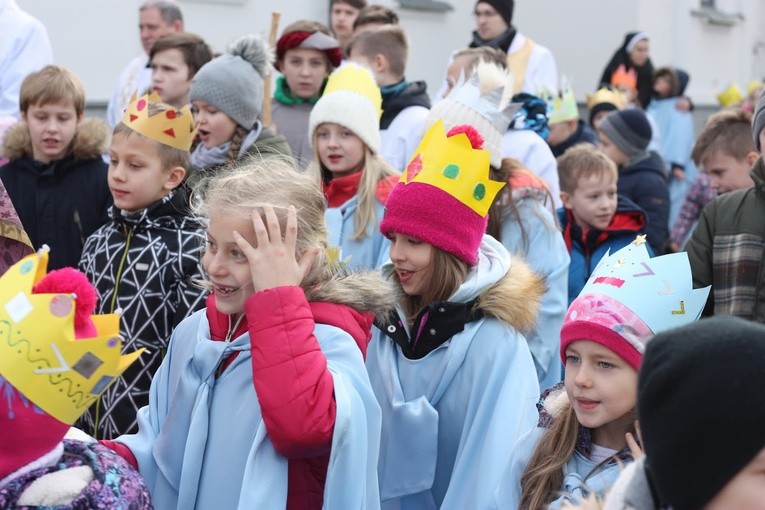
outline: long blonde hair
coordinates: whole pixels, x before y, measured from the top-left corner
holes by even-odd
[[[361,171],[362,175],[357,194],[358,198],[358,205],[354,217],[355,226],[354,239],[360,240],[373,235],[381,218],[377,218],[375,212],[376,193],[378,185],[382,180],[391,176],[400,175],[380,156],[373,153],[365,145],[365,152],[364,165]],[[318,154],[316,137],[314,133],[313,148],[313,159],[308,168],[308,172],[321,184],[331,181],[332,175],[321,162]]]

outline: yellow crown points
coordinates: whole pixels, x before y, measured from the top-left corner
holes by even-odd
[[[380,90],[375,81],[371,71],[367,68],[355,63],[347,62],[333,72],[329,77],[322,96],[326,96],[331,93],[341,91],[346,91],[359,94],[368,100],[373,106],[378,115],[378,119],[382,114],[382,98]]]
[[[592,94],[588,95],[587,102],[587,107],[590,111],[595,106],[599,104],[613,104],[617,109],[621,109],[627,106],[628,100],[624,92],[618,89],[614,89],[607,87],[602,87]]]
[[[32,287],[46,274],[47,252],[43,250],[23,259],[9,269],[0,279],[0,374],[28,399],[47,413],[63,423],[72,424],[91,406],[105,389],[142,353],[143,349],[121,356],[121,339],[119,335],[119,318],[116,314],[91,316],[97,334],[95,338],[76,339],[74,330],[75,296],[71,294],[32,293]]]
[[[163,102],[157,93],[153,92],[139,97],[134,95],[123,116],[122,121],[127,127],[144,136],[165,145],[184,151],[189,151],[196,133],[195,123],[189,106],[185,106],[179,110]],[[151,115],[149,110],[154,108],[154,105],[161,105],[161,111]]]
[[[740,104],[744,98],[741,91],[739,87],[736,83],[733,83],[724,90],[717,95],[717,98],[720,105],[725,108],[731,107]]]
[[[544,99],[548,106],[548,123],[551,125],[571,120],[579,119],[579,113],[576,98],[573,90],[568,79],[563,75],[560,92],[556,93],[546,88],[542,89],[537,95]]]
[[[481,216],[485,217],[497,193],[501,190],[505,183],[489,179],[489,151],[474,146],[481,146],[483,140],[473,126],[455,126],[450,132],[451,136],[447,136],[442,120],[440,119],[428,129],[400,180],[404,184],[415,182],[426,184],[436,187],[449,194]]]

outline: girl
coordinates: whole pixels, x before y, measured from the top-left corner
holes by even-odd
[[[265,42],[259,36],[247,35],[239,38],[230,44],[225,53],[205,64],[193,78],[189,93],[198,132],[196,147],[192,147],[191,162],[197,169],[209,171],[251,155],[266,156],[291,156],[291,151],[285,139],[264,125],[260,119],[263,101],[263,75],[268,65],[268,50]]]
[[[560,353],[566,369],[564,383],[544,393],[539,404],[539,422],[537,428],[521,439],[516,447],[497,494],[497,503],[500,508],[517,508],[525,510],[561,508],[566,501],[575,501],[592,494],[602,495],[613,483],[623,466],[638,450],[634,427],[637,390],[637,374],[646,345],[657,332],[697,320],[705,303],[709,288],[693,290],[690,267],[686,253],[674,254],[651,259],[645,246],[645,236],[638,236],[633,243],[602,259],[579,296],[569,307],[561,333]]]
[[[374,313],[384,313],[390,306],[391,290],[377,275],[345,276],[328,256],[323,216],[325,200],[311,178],[285,163],[274,159],[252,162],[203,184],[204,195],[196,211],[208,219],[207,244],[203,262],[211,292],[206,308],[183,321],[174,332],[168,352],[151,385],[150,404],[139,411],[139,433],[119,437],[111,446],[139,467],[157,508],[340,508],[373,508],[379,504],[374,468],[378,454],[380,418],[363,361]]]
[[[501,150],[504,131],[513,114],[515,106],[502,107],[502,91],[513,83],[510,77],[496,65],[480,61],[477,65],[474,77],[459,88],[448,98],[434,106],[429,117],[430,123],[441,117],[448,128],[468,121],[480,131],[490,154],[491,171],[490,178],[508,184],[496,197],[489,215],[487,233],[502,243],[509,252],[525,259],[536,273],[545,278],[547,288],[542,298],[538,321],[535,327],[525,335],[534,359],[541,388],[546,389],[561,381],[561,366],[556,354],[559,349],[559,333],[568,304],[567,297],[568,273],[570,258],[554,216],[546,206],[551,203],[550,192],[542,180],[528,170],[517,160],[503,157]]]
[[[612,78],[617,74],[635,73],[636,78],[636,90],[637,96],[629,99],[636,101],[638,107],[646,108],[650,102],[653,94],[653,66],[649,56],[649,35],[644,32],[632,32],[625,35],[624,42],[614,54],[604,70],[600,80],[599,86],[613,84]]]
[[[380,229],[391,241],[390,262],[382,268],[399,293],[397,309],[375,330],[367,365],[375,393],[382,408],[383,422],[379,476],[383,508],[449,509],[486,508],[499,481],[503,465],[509,458],[509,447],[535,423],[534,392],[539,386],[528,346],[519,332],[534,324],[543,283],[518,259],[513,259],[501,244],[485,234],[488,206],[503,184],[488,179],[488,157],[479,134],[469,126],[456,127],[448,138],[440,121],[427,132],[403,179],[391,193]]]
[[[330,75],[324,94],[311,111],[309,126],[314,154],[309,170],[322,185],[329,206],[325,215],[329,231],[330,244],[338,247],[351,268],[378,268],[388,259],[388,241],[377,229],[383,216],[385,202],[399,174],[379,156],[381,143],[379,128],[382,99],[371,73],[360,65],[347,63]]]
[[[306,168],[311,159],[311,147],[308,129],[308,120],[314,105],[321,97],[328,75],[334,68],[339,66],[342,59],[342,52],[337,41],[331,37],[329,29],[320,23],[307,20],[300,20],[286,27],[276,46],[276,66],[282,75],[277,78],[274,96],[272,102],[273,123],[281,134],[285,136],[292,150],[292,154],[300,168]]]

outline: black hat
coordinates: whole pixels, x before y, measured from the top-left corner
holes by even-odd
[[[657,334],[647,348],[639,375],[637,408],[646,456],[647,471],[663,504],[671,505],[674,510],[692,510],[702,508],[765,447],[765,325],[723,315]]]
[[[514,0],[478,0],[475,4],[482,3],[486,3],[492,6],[502,17],[507,24],[510,25],[512,24],[512,20],[514,7]]]

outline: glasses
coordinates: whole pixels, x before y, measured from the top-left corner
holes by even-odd
[[[475,18],[492,18],[499,15],[499,13],[495,11],[490,11],[486,10],[484,11],[475,11],[473,14]]]

